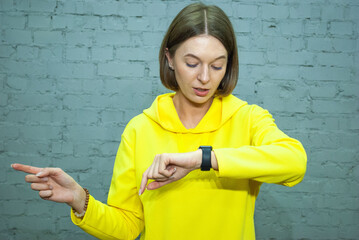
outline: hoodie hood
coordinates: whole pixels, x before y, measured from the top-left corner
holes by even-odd
[[[157,123],[163,128],[169,131],[179,133],[201,133],[214,131],[221,127],[227,120],[231,118],[233,114],[237,112],[243,106],[247,105],[247,102],[241,100],[232,95],[224,97],[215,97],[209,110],[208,111],[196,127],[192,129],[186,129],[180,120],[174,105],[173,102],[173,97],[176,93],[169,93],[160,95],[156,98],[151,107],[143,111],[146,116]]]

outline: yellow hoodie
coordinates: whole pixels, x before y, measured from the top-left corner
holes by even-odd
[[[71,214],[72,222],[99,239],[134,239],[142,232],[141,239],[151,240],[230,239],[255,239],[255,235],[253,218],[256,198],[262,182],[273,183],[292,186],[300,182],[305,174],[306,166],[306,154],[300,142],[287,136],[277,128],[271,115],[265,110],[255,105],[249,105],[232,95],[222,98],[216,97],[209,110],[199,124],[193,129],[187,129],[182,125],[172,101],[174,93],[159,95],[150,108],[131,120],[124,131],[114,165],[113,174],[107,205],[95,200],[91,195],[85,216],[81,219]],[[156,154],[196,151],[200,145],[209,145],[213,147],[218,163],[219,171],[207,171],[195,170],[182,179],[155,190],[146,190],[140,197],[138,194],[143,173],[151,164]]]

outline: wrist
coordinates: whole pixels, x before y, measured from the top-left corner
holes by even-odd
[[[78,185],[75,191],[73,191],[74,196],[72,201],[68,203],[67,204],[78,213],[80,213],[80,214],[84,212],[84,208],[86,203],[86,195],[87,195],[85,190],[79,185]]]
[[[195,154],[194,161],[195,159],[195,169],[199,169],[201,168],[202,160],[202,151],[203,150],[199,149],[194,152]]]

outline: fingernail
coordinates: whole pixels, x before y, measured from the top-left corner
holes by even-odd
[[[11,168],[13,168],[13,164],[11,164]]]
[[[48,181],[48,177],[45,177],[43,178],[40,179],[45,182]]]
[[[141,190],[139,190],[139,196],[141,196]]]
[[[40,172],[37,173],[36,176],[39,177],[44,173],[40,171]]]
[[[176,168],[174,168],[174,172],[176,172]]]

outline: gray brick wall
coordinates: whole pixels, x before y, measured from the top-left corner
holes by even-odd
[[[68,206],[40,200],[24,181],[24,175],[10,170],[10,163],[18,162],[40,166],[57,166],[66,170],[99,200],[106,201],[115,155],[123,128],[129,120],[151,104],[156,95],[166,92],[159,80],[157,57],[161,40],[170,22],[180,9],[193,1],[124,1],[106,0],[102,1],[28,0],[0,0],[0,221],[0,239],[93,239],[70,223]],[[359,74],[359,1],[355,0],[242,0],[236,1],[204,1],[218,4],[231,18],[238,38],[240,65],[239,83],[233,94],[247,101],[267,108],[275,117],[280,128],[303,142],[308,154],[308,170],[303,182],[294,188],[263,184],[257,203],[255,216],[257,239],[359,239]]]

